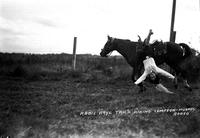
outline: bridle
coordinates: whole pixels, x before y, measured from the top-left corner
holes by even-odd
[[[115,39],[116,38],[111,37],[111,40],[109,40],[111,44],[112,44]],[[109,57],[112,53],[114,51],[112,51],[108,53],[106,57]],[[103,50],[102,48],[101,51]]]
[[[112,53],[114,51],[112,51],[106,55],[109,57]]]

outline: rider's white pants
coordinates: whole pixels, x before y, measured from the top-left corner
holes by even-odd
[[[140,78],[134,83],[137,84],[138,84],[145,80],[148,75],[152,72],[155,72],[156,74],[160,74],[168,78],[173,79],[175,78],[173,75],[162,69],[156,66],[154,59],[151,57],[146,59],[143,61],[145,71],[144,72]]]

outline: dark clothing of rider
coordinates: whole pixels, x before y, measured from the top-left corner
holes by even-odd
[[[157,78],[153,79],[150,79],[152,78],[148,76],[148,81],[151,83],[156,85],[160,83],[160,79],[158,75],[154,76]]]

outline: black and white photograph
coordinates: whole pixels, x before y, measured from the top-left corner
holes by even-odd
[[[0,138],[200,138],[200,0],[0,0]]]

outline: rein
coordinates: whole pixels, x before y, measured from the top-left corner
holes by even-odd
[[[109,56],[111,55],[113,51],[112,51],[108,54],[106,55]]]

